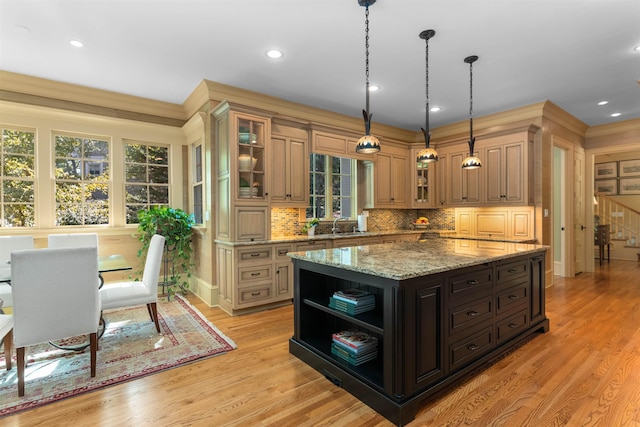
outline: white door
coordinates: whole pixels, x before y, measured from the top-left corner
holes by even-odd
[[[580,147],[575,147],[574,152],[574,244],[574,275],[584,271],[585,257],[585,244],[587,233],[587,229],[585,225],[586,221],[585,188],[584,183],[585,165],[584,163],[585,159],[584,150]]]

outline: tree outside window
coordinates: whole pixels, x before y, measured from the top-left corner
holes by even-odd
[[[125,156],[126,224],[138,224],[138,212],[154,206],[169,206],[169,151],[168,147],[136,143],[126,143],[124,147],[125,151]]]
[[[109,205],[108,200],[110,187],[109,178],[109,142],[105,140],[65,135],[54,135],[55,149],[55,184],[56,222],[57,226],[109,224]]]
[[[0,144],[0,227],[35,227],[35,220],[34,190],[35,184],[35,133],[27,131],[2,129]]]
[[[306,217],[330,220],[340,217],[351,218],[355,216],[355,160],[351,159],[312,153],[310,157],[310,206],[306,211]]]

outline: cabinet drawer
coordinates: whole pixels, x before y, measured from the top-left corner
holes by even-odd
[[[527,320],[528,316],[527,309],[525,308],[497,323],[497,338],[499,344],[513,337],[527,328],[528,324]]]
[[[328,241],[316,241],[312,240],[310,241],[296,244],[295,252],[296,251],[304,251],[315,250],[326,249],[328,246]]]
[[[292,247],[291,243],[286,245],[275,245],[275,258],[278,260],[285,260],[290,259],[287,255],[287,253],[292,251]]]
[[[511,282],[517,279],[526,278],[528,274],[528,260],[522,260],[520,261],[511,263],[497,266],[496,271],[496,281],[498,286],[509,286]]]
[[[467,300],[476,297],[478,292],[483,292],[488,295],[492,290],[492,268],[488,267],[483,269],[473,271],[460,275],[451,277],[449,280],[449,287],[450,297],[454,300]]]
[[[491,350],[494,346],[494,336],[492,326],[488,326],[476,334],[449,346],[450,364],[450,370],[457,369],[471,362]]]
[[[270,299],[272,295],[271,286],[270,284],[265,284],[265,285],[248,288],[244,288],[238,289],[238,305],[247,305],[253,303],[257,303],[266,300]]]
[[[500,292],[497,294],[496,313],[499,314],[503,313],[518,306],[527,306],[528,298],[528,282],[524,281],[517,285]]]
[[[242,286],[248,283],[259,281],[272,280],[272,264],[265,265],[245,267],[238,267],[238,286]]]
[[[243,248],[237,250],[237,259],[239,263],[243,263],[260,260],[271,260],[272,252],[272,248],[269,246],[256,246],[258,247]]]
[[[485,321],[491,319],[493,311],[492,296],[489,296],[483,299],[475,301],[464,305],[458,306],[449,310],[449,335],[451,336],[457,333],[469,330],[475,326],[480,324]]]

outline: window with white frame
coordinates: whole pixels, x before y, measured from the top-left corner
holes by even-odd
[[[109,171],[109,140],[87,136],[81,136],[57,134],[54,137],[54,147],[56,222],[57,226],[109,224],[109,206],[108,199],[110,191]]]
[[[340,217],[355,218],[356,212],[356,168],[354,159],[344,158],[312,153],[310,157],[310,206],[306,211],[306,217],[331,220]]]
[[[169,150],[168,146],[162,146],[132,142],[124,144],[125,156],[125,192],[126,224],[138,224],[138,211],[155,206],[169,206]]]
[[[193,197],[192,204],[192,211],[194,218],[195,224],[203,224],[204,220],[203,215],[204,209],[203,202],[203,160],[202,143],[197,143],[193,144],[192,155],[193,170],[192,177],[192,193]]]
[[[35,132],[2,128],[1,132],[0,147],[0,227],[35,227],[35,220],[34,190],[35,184]]]

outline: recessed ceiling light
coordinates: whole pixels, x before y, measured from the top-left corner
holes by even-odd
[[[70,40],[69,42],[72,46],[77,47],[83,47],[84,45],[84,43],[78,40]]]
[[[614,117],[618,117],[622,115],[622,113],[618,112],[614,113],[613,113],[609,116]]]
[[[369,91],[371,92],[375,92],[380,90],[380,87],[377,85],[369,85]]]
[[[31,31],[30,28],[27,27],[23,25],[16,24],[15,27],[20,30],[26,33]]]
[[[605,105],[609,103],[609,101],[601,101],[596,104],[600,106],[601,106]]]
[[[441,109],[441,107],[435,106],[433,107],[431,107],[430,110],[432,112],[439,112]]]
[[[639,45],[635,47],[634,50],[636,51],[640,51],[640,45]]]
[[[266,52],[266,53],[268,57],[274,59],[278,59],[283,57],[283,55],[282,51],[275,49],[271,49]]]

